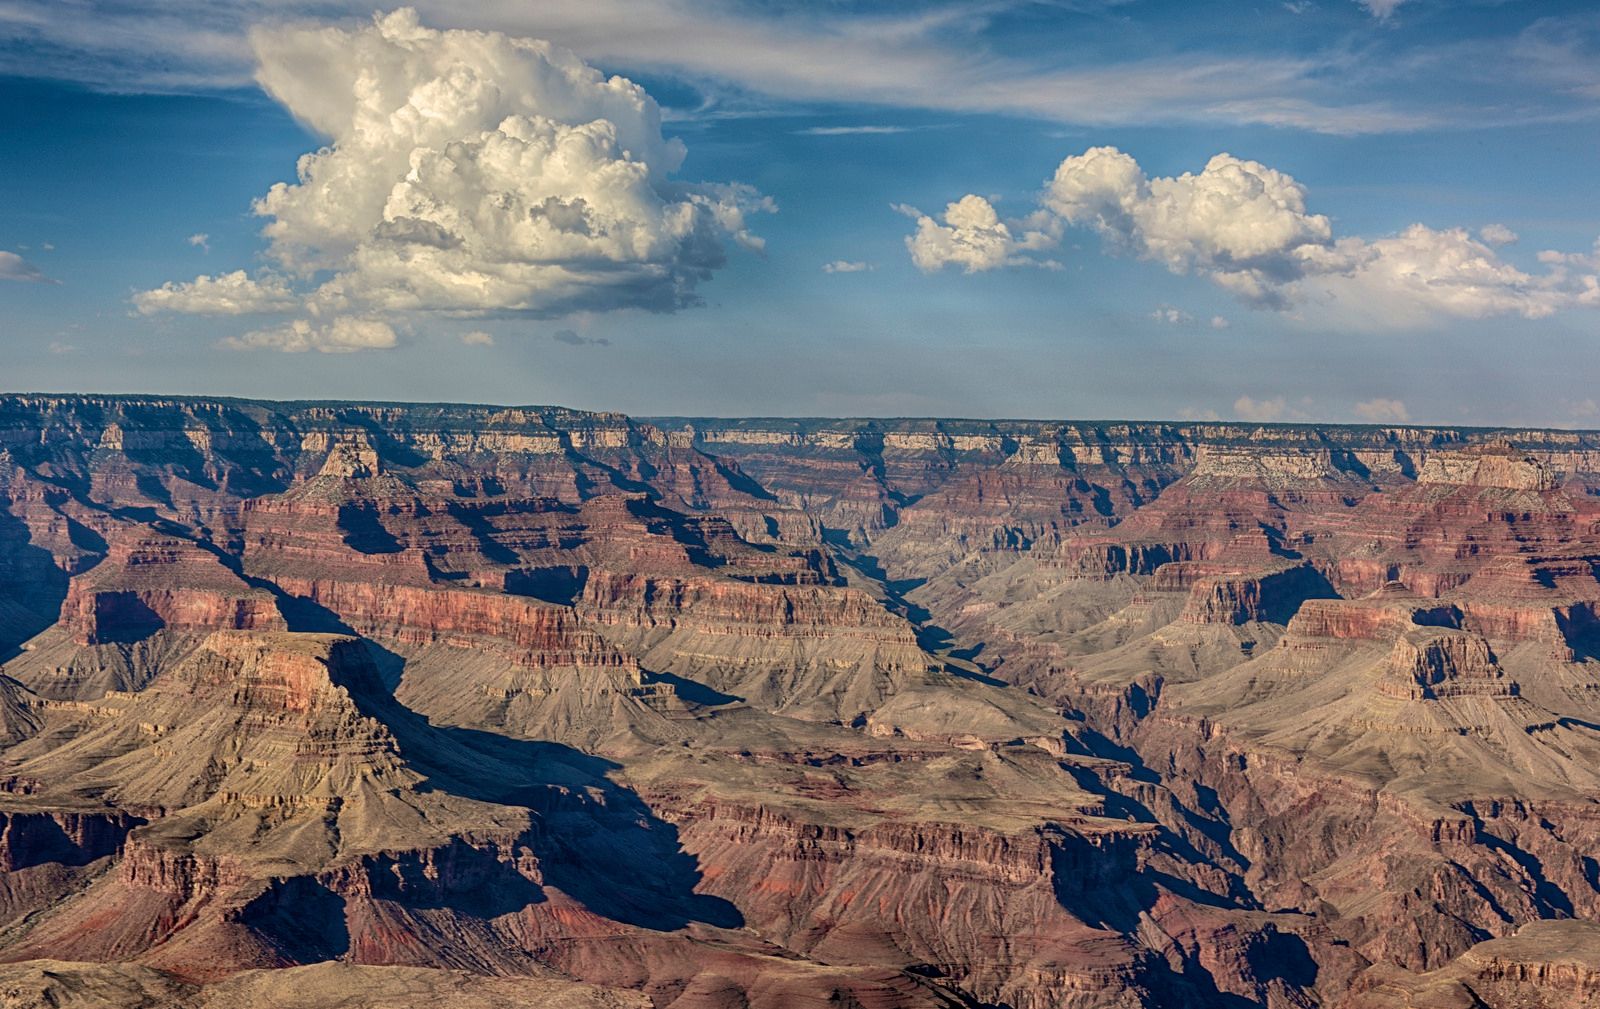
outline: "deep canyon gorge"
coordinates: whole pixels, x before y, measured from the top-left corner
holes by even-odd
[[[1136,1007],[1514,1009],[1600,1005],[1600,434],[1554,430],[1225,423],[639,418],[555,408],[13,394],[0,397],[0,1001],[18,1007],[468,1007],[1132,1009]]]

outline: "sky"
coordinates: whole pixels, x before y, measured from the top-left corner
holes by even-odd
[[[0,389],[555,404],[652,416],[924,416],[1600,426],[1600,11],[1594,4],[1471,0],[1303,0],[1219,3],[1148,0],[426,0],[406,9],[335,0],[0,0]]]

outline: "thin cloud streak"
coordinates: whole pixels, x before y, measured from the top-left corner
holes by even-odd
[[[900,134],[912,131],[912,127],[879,125],[862,125],[858,126],[812,127],[793,131],[796,135],[811,136],[885,135]]]
[[[917,15],[761,17],[724,4],[692,4],[677,0],[551,0],[532,9],[520,0],[491,0],[471,6],[426,0],[417,4],[426,22],[438,26],[479,28],[550,39],[592,60],[795,101],[845,102],[969,113],[1003,113],[1083,125],[1171,122],[1262,124],[1338,134],[1404,131],[1440,124],[1438,114],[1395,107],[1386,100],[1350,101],[1324,78],[1340,58],[1202,55],[1118,61],[1083,58],[1055,67],[996,55],[985,46],[981,34],[990,17],[1014,5],[948,6]],[[246,28],[316,14],[370,15],[372,5],[348,0],[323,3],[197,2],[113,4],[106,0],[0,0],[0,72],[71,79],[110,90],[199,90],[242,86],[252,77]]]

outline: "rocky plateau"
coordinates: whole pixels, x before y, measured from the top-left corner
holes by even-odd
[[[0,1006],[364,1009],[476,1006],[689,1009],[1135,1009],[1139,1007],[1513,1009],[1600,1006],[1600,434],[1562,431],[1201,423],[635,418],[554,408],[10,394],[0,397]]]

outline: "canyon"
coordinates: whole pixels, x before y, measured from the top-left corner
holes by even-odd
[[[1514,1009],[1600,1006],[1600,432],[1367,425],[948,420],[639,418],[558,408],[15,394],[0,396],[0,1005],[24,1007],[466,1007],[1133,1009],[1137,1007]]]

